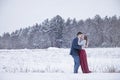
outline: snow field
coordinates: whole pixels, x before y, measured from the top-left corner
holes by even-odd
[[[24,73],[32,73],[30,72],[39,73],[72,73],[73,71],[73,65],[74,65],[72,57],[69,54],[70,49],[65,49],[53,48],[49,48],[47,49],[30,49],[12,50],[0,50],[0,72],[5,72],[15,73],[19,72]],[[120,71],[120,48],[87,48],[86,50],[88,58],[88,62],[90,70],[94,73],[108,73],[108,72],[112,73],[114,72],[119,73]],[[79,73],[82,73],[81,68],[79,68]]]

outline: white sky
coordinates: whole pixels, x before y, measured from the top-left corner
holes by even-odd
[[[98,14],[102,17],[106,16],[111,16],[115,15],[120,16],[120,0],[0,0],[0,35],[5,32],[11,32],[17,29],[34,25],[36,23],[40,23],[46,19],[47,18],[51,19],[52,18],[57,15],[59,15],[63,17],[65,19],[69,18],[68,17],[72,18],[76,18],[77,20],[84,19],[88,18],[89,17],[93,18],[96,14]]]

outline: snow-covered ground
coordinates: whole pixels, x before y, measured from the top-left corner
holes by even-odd
[[[0,50],[0,80],[18,80],[20,79],[15,79],[22,76],[24,77],[20,80],[30,80],[29,78],[24,78],[25,76],[30,77],[34,76],[33,77],[34,78],[35,76],[39,78],[38,79],[43,80],[82,80],[103,80],[104,77],[104,79],[105,80],[120,80],[120,48],[87,48],[86,50],[88,58],[88,62],[90,70],[94,73],[87,74],[83,74],[81,70],[81,68],[79,68],[79,74],[73,74],[73,60],[71,56],[69,54],[70,49],[69,49],[49,48],[47,49],[30,49],[12,50]],[[31,80],[37,80],[35,79],[33,79],[31,78]],[[10,79],[9,77],[13,78],[14,79]],[[15,75],[12,77],[11,76]],[[101,77],[102,75],[103,77]],[[113,77],[110,77],[111,76]]]
[[[79,73],[81,74],[77,74],[65,73],[67,74],[61,73],[4,73],[0,75],[0,80],[120,80],[120,74],[118,73],[97,73],[85,74]]]

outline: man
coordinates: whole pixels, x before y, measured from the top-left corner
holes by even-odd
[[[82,47],[79,45],[78,46],[78,41],[81,37],[83,33],[82,32],[78,32],[77,35],[78,36],[74,39],[73,39],[71,48],[70,55],[73,57],[74,61],[74,73],[78,73],[78,71],[80,64],[79,53],[79,49],[80,51]]]

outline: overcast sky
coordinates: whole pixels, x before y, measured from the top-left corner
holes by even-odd
[[[36,23],[40,23],[46,19],[47,18],[51,19],[52,18],[57,15],[59,15],[63,17],[65,19],[69,18],[68,17],[72,18],[76,18],[77,20],[84,19],[88,18],[88,17],[92,18],[97,14],[98,14],[102,17],[106,16],[111,16],[115,15],[120,16],[120,0],[0,0],[0,35],[5,32],[11,32],[17,29],[25,27],[31,26]]]

